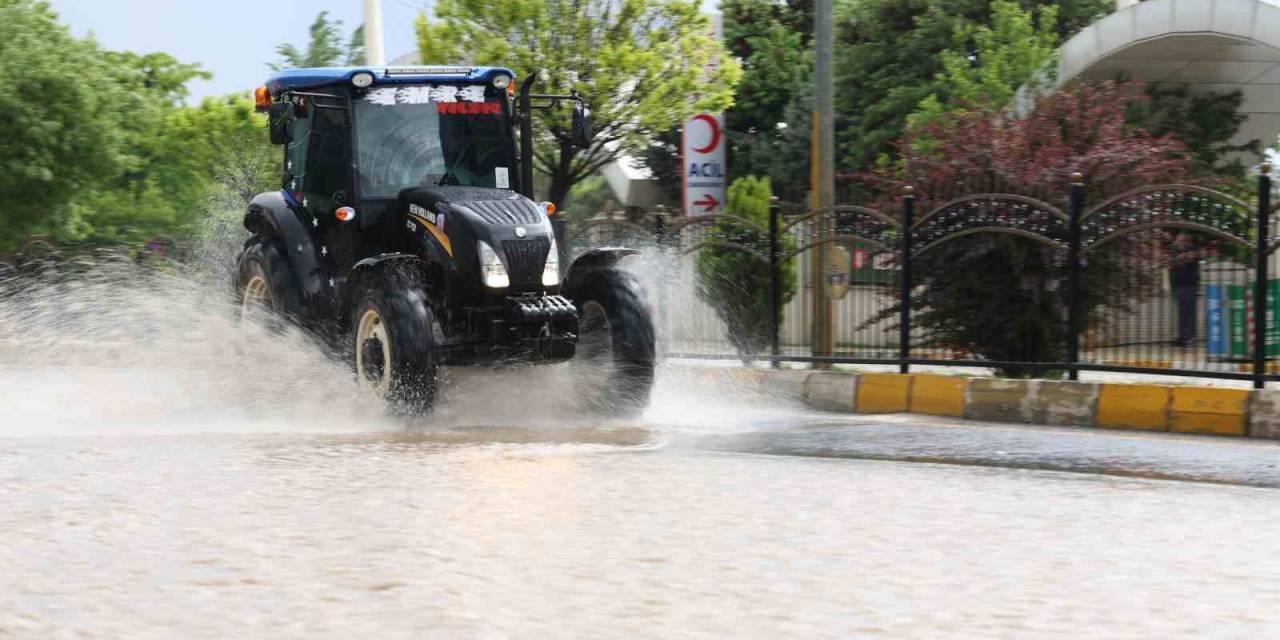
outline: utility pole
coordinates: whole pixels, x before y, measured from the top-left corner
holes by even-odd
[[[824,240],[830,233],[830,209],[834,204],[834,136],[833,25],[834,19],[833,0],[816,0],[814,10],[815,27],[814,32],[815,60],[812,121],[811,166],[812,205],[817,210],[827,212],[813,220],[814,240]],[[822,244],[812,252],[810,280],[813,286],[811,337],[813,356],[831,356],[833,349],[832,308],[825,291],[825,271],[830,245]]]
[[[385,56],[383,42],[381,4],[381,0],[364,0],[364,28],[365,50],[366,58],[364,63],[368,66],[385,66]]]

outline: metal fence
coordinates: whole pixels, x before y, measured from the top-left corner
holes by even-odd
[[[637,216],[601,216],[562,231],[565,253],[574,254],[592,246],[623,245],[641,248],[649,258],[643,269],[654,295],[664,352],[671,356],[796,362],[892,365],[904,372],[917,365],[979,367],[1010,375],[1064,375],[1074,380],[1081,371],[1113,371],[1253,380],[1255,387],[1280,376],[1280,269],[1275,255],[1280,236],[1271,202],[1272,182],[1266,170],[1258,178],[1256,199],[1248,203],[1227,193],[1193,184],[1152,185],[1091,203],[1078,176],[1068,188],[1036,198],[1011,193],[973,193],[935,204],[907,189],[891,211],[847,204],[813,212],[775,201],[766,225],[727,215],[678,216],[659,209]],[[768,345],[756,353],[743,353],[726,319],[699,296],[698,258],[706,252],[738,252],[768,268],[762,278],[744,278],[740,295],[755,296],[768,287],[772,321]],[[814,278],[818,247],[837,247],[852,276],[846,295],[831,301],[833,353],[813,353],[813,298],[823,285]],[[781,305],[783,264],[795,265],[794,298]]]

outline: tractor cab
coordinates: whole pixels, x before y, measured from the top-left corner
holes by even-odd
[[[299,69],[282,71],[257,92],[257,107],[270,113],[271,141],[284,147],[283,188],[286,197],[312,217],[338,267],[349,267],[362,259],[401,248],[396,236],[389,224],[397,213],[408,214],[407,206],[400,207],[400,194],[411,189],[457,186],[506,191],[485,196],[500,200],[520,191],[512,84],[514,73],[498,68],[407,67],[377,70],[362,68]]]

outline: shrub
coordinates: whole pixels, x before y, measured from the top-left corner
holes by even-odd
[[[720,218],[710,227],[708,239],[752,249],[755,253],[721,245],[704,247],[697,255],[697,294],[714,309],[726,326],[728,339],[744,360],[767,349],[770,343],[769,265],[758,256],[768,256],[769,201],[772,193],[769,179],[747,176],[733,181],[727,192],[725,213],[749,221],[749,225],[730,218]],[[783,307],[795,294],[796,278],[794,260],[785,260],[780,266],[780,299]],[[793,247],[789,237],[783,236],[781,252]]]

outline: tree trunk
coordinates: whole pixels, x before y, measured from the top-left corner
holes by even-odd
[[[574,184],[572,173],[572,164],[577,151],[571,143],[560,142],[558,162],[551,176],[551,183],[548,195],[548,199],[555,204],[557,210],[562,210],[568,199],[570,191]]]

